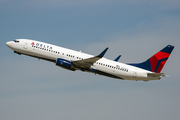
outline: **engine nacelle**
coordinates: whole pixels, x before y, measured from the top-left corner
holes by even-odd
[[[67,69],[75,71],[73,70],[76,70],[72,68],[72,63],[69,61],[64,59],[58,58],[57,57],[56,64],[56,65]]]

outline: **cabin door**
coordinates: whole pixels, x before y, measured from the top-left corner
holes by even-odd
[[[24,49],[28,49],[28,42],[25,42],[23,47]]]

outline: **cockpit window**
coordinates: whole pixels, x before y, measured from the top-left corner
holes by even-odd
[[[14,40],[15,43],[19,43],[19,41],[18,40]]]

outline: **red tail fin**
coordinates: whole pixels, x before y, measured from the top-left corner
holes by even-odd
[[[171,45],[167,45],[165,48],[160,51],[144,62],[137,64],[129,64],[140,68],[142,68],[156,73],[160,73],[162,69],[169,57],[171,53],[174,48],[175,47]]]

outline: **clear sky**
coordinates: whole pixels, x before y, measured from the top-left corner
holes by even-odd
[[[180,120],[180,79],[179,74],[180,62],[180,0],[174,0],[105,0],[49,0],[0,0],[0,59],[0,120],[47,120],[51,119],[74,120],[110,120],[114,119],[131,120]],[[120,61],[125,63],[142,62],[164,47],[168,44],[176,46],[167,63],[162,71],[171,76],[158,81],[142,82],[119,80],[92,74],[79,71],[73,72],[58,67],[53,63],[21,55],[14,54],[12,50],[5,45],[6,42],[18,38],[25,38],[37,40],[65,47],[95,55],[99,54],[104,48],[109,47],[109,49],[105,55],[106,58],[114,60],[118,55],[122,55]]]

